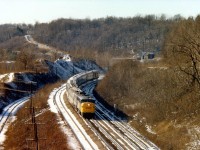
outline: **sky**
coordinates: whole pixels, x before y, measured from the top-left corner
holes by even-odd
[[[181,16],[186,17],[192,16],[195,17],[200,13],[200,0],[0,0],[0,24],[11,23],[20,23],[33,24],[36,22],[49,22],[61,18],[69,18],[80,19],[91,18],[89,19],[100,18],[109,16],[122,17],[133,17],[139,15],[143,16],[150,14],[154,14],[157,16],[164,14],[168,17],[171,17],[177,14],[183,15]]]

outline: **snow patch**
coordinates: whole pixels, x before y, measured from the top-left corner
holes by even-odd
[[[8,84],[10,85],[9,86],[13,88],[13,89],[17,89],[17,85],[12,82]]]
[[[31,80],[26,76],[28,75],[22,74],[21,75],[23,78],[23,82],[31,82]]]
[[[146,128],[148,132],[152,134],[156,134],[157,133],[153,131],[151,126],[147,125],[145,125]]]
[[[64,55],[62,59],[66,61],[71,61],[71,58],[69,54],[68,55]]]
[[[5,120],[9,114],[10,112],[8,111],[7,113],[7,110],[10,106],[11,108],[12,112],[2,131],[0,133],[0,149],[3,149],[3,146],[2,146],[6,138],[5,132],[6,133],[7,131],[9,126],[12,122],[16,120],[16,116],[15,115],[19,109],[23,106],[25,102],[29,100],[29,97],[25,97],[20,99],[16,101],[15,101],[7,106],[7,107],[4,108],[3,111],[0,115],[1,120],[0,122],[0,126],[3,126]],[[16,103],[21,103],[16,107],[14,108],[15,105],[12,104],[18,104]],[[12,109],[13,107],[13,111]]]
[[[48,102],[50,109],[50,111],[54,113],[58,113],[57,109],[56,108],[56,107],[53,102],[54,96],[57,90],[58,89],[54,89],[50,94],[49,97]]]
[[[169,68],[167,67],[147,67],[150,69],[160,69],[165,70]]]
[[[15,63],[15,61],[1,61],[0,63],[7,64]]]
[[[200,148],[200,127],[198,126],[194,126],[190,128],[189,127],[188,132],[191,138],[191,142],[185,145],[188,147],[185,149],[189,150],[193,149],[191,150],[199,150]]]
[[[0,75],[0,81],[4,79],[7,75],[8,74],[4,74]]]
[[[4,83],[12,82],[14,78],[14,73],[10,73],[8,74],[4,74],[0,75],[0,81],[6,82]]]
[[[81,147],[79,143],[73,133],[71,129],[67,126],[66,126],[59,115],[57,115],[58,119],[58,123],[60,124],[61,129],[66,136],[67,136],[67,140],[69,145],[71,149],[81,149]],[[50,111],[54,113],[58,114],[58,112],[56,106],[55,106],[53,101],[54,99],[55,93],[57,92],[58,88],[57,88],[53,90],[50,95],[48,101],[48,103],[50,107]],[[63,86],[65,86],[64,84]]]
[[[12,82],[14,78],[14,73],[10,73],[8,74],[8,78],[7,82]]]
[[[0,149],[4,149],[3,146],[3,144],[6,139],[6,133],[10,124],[16,120],[16,118],[17,117],[14,116],[10,117],[8,122],[10,122],[6,124],[0,134]]]

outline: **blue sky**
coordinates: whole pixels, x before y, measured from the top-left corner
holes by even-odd
[[[133,17],[137,15],[141,15],[141,16],[149,14],[154,14],[158,16],[165,13],[169,18],[177,14],[180,14],[185,17],[191,16],[195,16],[200,13],[200,0],[175,0],[177,1],[171,0],[0,0],[0,24],[9,23],[30,23],[34,24],[36,21],[41,22],[49,22],[56,19],[61,18],[73,18],[80,19],[89,18],[91,19],[104,17],[108,16],[125,17]]]

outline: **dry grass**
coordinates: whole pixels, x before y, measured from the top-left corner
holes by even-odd
[[[188,80],[184,75],[176,71],[172,68],[162,69],[155,62],[156,69],[150,69],[147,67],[155,65],[153,63],[147,64],[137,64],[136,62],[126,61],[115,65],[110,69],[105,78],[101,81],[97,87],[98,93],[108,102],[112,105],[117,104],[119,109],[123,110],[129,117],[130,115],[130,120],[133,119],[133,126],[135,127],[154,142],[162,149],[184,149],[185,144],[189,142],[190,140],[188,136],[186,123],[194,122],[200,113],[199,90],[192,87],[188,84]],[[157,133],[157,137],[147,132],[145,126],[146,124],[150,125]],[[136,120],[132,116],[136,114],[139,114]],[[196,120],[196,125],[200,125],[199,124]],[[109,89],[109,92],[106,90]]]
[[[35,106],[39,107],[41,109],[36,110],[36,113],[39,113],[39,110],[43,110],[45,111],[35,118],[37,123],[43,123],[45,124],[38,125],[38,132],[39,138],[44,138],[47,140],[41,140],[39,143],[40,149],[57,150],[58,148],[61,149],[69,149],[66,137],[63,132],[62,132],[58,123],[56,115],[48,110],[47,100],[50,93],[53,89],[54,87],[58,87],[60,84],[56,83],[58,84],[51,85],[47,85],[42,89],[33,97],[34,105]],[[5,142],[4,145],[5,149],[10,149],[14,150],[23,149],[21,150],[30,149],[26,146],[32,146],[34,147],[36,146],[34,142],[29,141],[27,145],[26,139],[29,138],[33,138],[33,125],[28,124],[26,123],[31,123],[31,118],[30,114],[29,109],[25,109],[25,107],[29,107],[31,105],[27,102],[24,107],[20,110],[18,111],[17,116],[17,120],[10,126],[9,127],[7,134],[6,132],[7,137]]]

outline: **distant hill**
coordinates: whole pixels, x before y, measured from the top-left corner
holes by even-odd
[[[42,43],[45,43],[54,47],[64,50],[80,50],[84,49],[97,50],[101,52],[109,51],[115,54],[127,52],[156,51],[160,51],[162,47],[165,35],[168,31],[174,20],[169,20],[158,18],[153,15],[149,15],[145,17],[138,16],[131,18],[120,18],[110,17],[92,20],[88,19],[81,20],[67,19],[60,19],[53,21],[49,23],[36,23],[34,27],[33,34],[34,39]]]
[[[0,43],[1,43],[5,42],[9,40],[13,37],[20,36],[22,36],[26,34],[29,27],[27,25],[23,24],[24,25],[18,24],[3,24],[5,25],[0,25]]]

